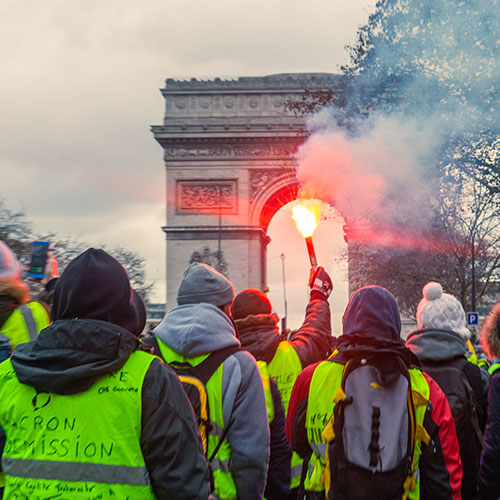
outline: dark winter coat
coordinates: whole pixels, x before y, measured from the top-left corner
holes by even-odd
[[[480,430],[484,431],[487,401],[485,397],[487,390],[487,382],[484,388],[480,368],[466,360],[467,349],[464,339],[459,333],[446,330],[423,329],[412,332],[406,337],[406,345],[418,358],[424,371],[429,370],[436,366],[441,368],[452,367],[461,367],[463,374],[469,383],[474,393],[475,404]],[[479,465],[480,445],[474,427],[470,424],[463,427],[464,431],[459,437],[461,444],[460,454],[463,466],[462,500],[477,499],[477,477]]]
[[[291,449],[285,435],[285,416],[278,388],[275,381],[271,378],[270,381],[270,386],[274,408],[274,418],[270,425],[270,457],[268,473],[264,497],[268,500],[279,500],[286,499],[288,495],[290,487],[291,475],[290,465],[292,453]]]
[[[167,500],[208,498],[208,470],[191,407],[174,371],[168,365],[154,359],[143,381],[142,391],[141,448],[150,477],[153,490],[157,498]],[[39,390],[65,395],[78,393],[86,390],[100,378],[121,368],[134,350],[140,349],[141,344],[137,338],[125,329],[105,321],[85,319],[81,320],[59,320],[41,332],[37,340],[17,346],[11,357],[12,363],[20,382],[34,387]]]

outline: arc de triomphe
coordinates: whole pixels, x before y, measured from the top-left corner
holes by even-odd
[[[152,127],[153,135],[163,148],[166,171],[166,224],[163,228],[167,242],[167,310],[176,305],[176,292],[184,270],[193,261],[203,261],[221,269],[233,282],[237,291],[249,287],[264,289],[266,285],[266,249],[269,239],[266,233],[270,221],[279,208],[296,198],[298,186],[295,175],[293,154],[306,137],[304,118],[296,115],[284,106],[289,100],[300,100],[306,89],[313,91],[332,89],[340,92],[339,76],[321,73],[283,74],[260,77],[242,77],[236,80],[197,80],[183,81],[168,79],[162,92],[166,103],[164,124]]]

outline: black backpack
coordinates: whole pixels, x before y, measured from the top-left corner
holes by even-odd
[[[433,364],[421,363],[422,369],[432,377],[438,384],[447,398],[454,421],[458,439],[461,460],[463,465],[462,497],[467,498],[476,497],[476,476],[479,469],[483,435],[480,428],[479,421],[482,410],[477,400],[475,392],[465,374],[464,369],[470,361],[462,357],[443,364]]]
[[[332,418],[324,430],[323,437],[327,440],[326,459],[325,490],[329,499],[342,500],[390,500],[401,499],[411,483],[414,446],[417,434],[414,399],[408,367],[398,354],[366,354],[354,356],[345,364],[340,387],[334,399],[335,404]]]
[[[197,421],[205,455],[208,453],[208,435],[211,429],[209,406],[206,385],[208,381],[225,359],[234,353],[240,350],[240,346],[232,346],[213,352],[202,362],[196,366],[192,366],[188,363],[184,362],[173,362],[169,364],[176,372],[182,384],[184,390],[189,399],[194,411]],[[142,339],[142,342],[152,347],[152,353],[163,359],[157,340],[155,336],[150,336]],[[227,427],[224,433],[214,451],[208,459],[209,463],[213,461],[225,437],[227,431]]]

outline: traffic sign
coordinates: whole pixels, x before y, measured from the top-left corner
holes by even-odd
[[[467,315],[467,324],[470,325],[478,325],[479,323],[479,316],[478,312],[468,312]]]

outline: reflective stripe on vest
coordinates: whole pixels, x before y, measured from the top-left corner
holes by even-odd
[[[223,434],[225,428],[223,419],[222,396],[222,380],[223,368],[224,362],[217,369],[207,383],[206,388],[208,396],[209,416],[211,424],[208,439],[208,448],[207,457],[210,457],[217,446]],[[214,481],[214,495],[220,500],[233,500],[237,499],[237,492],[235,484],[230,471],[230,463],[232,455],[232,450],[229,443],[225,440],[220,447],[211,465]],[[164,360],[168,363],[176,362],[183,363],[188,363],[192,366],[196,366],[206,359],[210,353],[188,358],[170,348],[156,336],[160,350]]]
[[[268,368],[267,363],[263,361],[257,361],[257,363],[261,377],[264,389],[267,411],[268,421],[270,425],[274,419],[275,415],[274,405],[270,385],[270,380]]]
[[[470,339],[468,339],[466,343],[466,344],[468,348],[468,353],[467,360],[473,364],[477,366],[478,364],[478,359],[473,345]]]
[[[494,363],[489,367],[488,371],[492,376],[499,368],[500,370],[500,362],[498,361]]]
[[[333,399],[341,383],[344,364],[328,361],[324,361],[317,366],[313,374],[310,385],[305,424],[309,443],[313,451],[306,476],[304,486],[307,491],[320,492],[324,490],[322,479],[323,471],[325,467],[326,443],[322,435],[323,430],[333,414]],[[414,400],[417,425],[422,425],[427,407],[430,392],[429,387],[420,370],[410,368],[409,372],[413,391],[418,393],[417,404]],[[418,465],[421,452],[421,442],[417,440],[414,449],[413,468],[414,476],[407,499],[415,500],[419,498],[419,478]]]
[[[275,380],[279,390],[284,410],[286,416],[287,414],[290,396],[295,382],[302,369],[300,359],[296,351],[288,341],[282,341],[278,346],[274,356],[268,366],[270,376]],[[293,451],[291,461],[291,489],[298,487],[300,482],[303,461],[297,453]]]
[[[30,341],[30,332],[22,313],[20,307],[17,307],[12,313],[0,329],[0,333],[8,338],[13,350],[18,345]],[[36,326],[37,333],[49,325],[49,317],[45,308],[39,302],[30,302],[23,307],[29,308]]]
[[[141,394],[144,377],[154,357],[142,351],[132,353],[122,368],[116,372],[103,376],[84,392],[64,396],[52,393],[38,392],[32,387],[19,382],[9,359],[0,365],[0,399],[3,403],[0,407],[0,424],[6,431],[7,439],[2,459],[2,467],[6,475],[6,487],[3,500],[14,498],[18,495],[28,498],[57,498],[62,495],[69,496],[73,500],[87,500],[91,494],[93,498],[127,498],[155,499],[140,446],[142,405]]]

